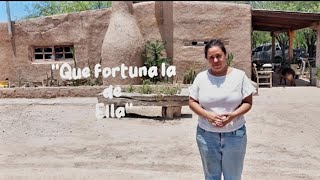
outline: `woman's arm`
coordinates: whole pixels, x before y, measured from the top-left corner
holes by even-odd
[[[242,103],[239,108],[236,109],[232,114],[235,116],[239,116],[243,115],[249,111],[251,109],[252,105],[252,94],[247,97],[243,99]]]
[[[224,119],[222,123],[222,127],[228,124],[229,123],[238,116],[244,115],[246,113],[251,109],[252,105],[253,97],[252,99],[252,94],[243,99],[241,105],[234,111],[230,113],[227,113],[220,115],[224,117],[223,119]]]
[[[190,109],[194,111],[196,114],[203,117],[213,124],[213,125],[218,126],[222,126],[222,116],[220,116],[216,114],[213,112],[209,112],[204,109],[200,106],[199,102],[194,99],[190,97],[189,98],[189,105]]]

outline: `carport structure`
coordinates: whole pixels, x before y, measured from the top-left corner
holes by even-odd
[[[317,30],[317,34],[316,47],[316,66],[320,66],[320,13],[293,12],[285,11],[264,10],[258,9],[252,9],[252,30],[263,31],[270,32],[272,39],[272,62],[274,62],[275,52],[275,36],[280,33],[287,32],[289,39],[289,59],[291,62],[293,55],[293,45],[294,31],[297,30],[309,27]]]

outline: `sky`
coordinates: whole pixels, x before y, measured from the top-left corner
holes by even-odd
[[[14,21],[28,14],[26,10],[26,6],[30,7],[31,8],[32,3],[37,2],[35,1],[9,1],[10,7],[11,20]],[[0,1],[0,22],[7,22],[6,8],[6,4],[5,1]]]

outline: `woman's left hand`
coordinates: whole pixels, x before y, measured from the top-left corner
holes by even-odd
[[[231,112],[229,113],[224,113],[219,116],[225,117],[222,122],[222,123],[223,124],[218,127],[223,127],[229,123],[234,119],[237,117]]]

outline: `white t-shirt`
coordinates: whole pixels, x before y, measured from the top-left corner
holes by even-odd
[[[256,91],[255,87],[251,83],[249,79],[246,75],[244,71],[234,68],[226,75],[224,76],[214,76],[207,70],[200,72],[196,77],[193,83],[189,88],[189,96],[198,101],[201,106],[206,110],[218,114],[229,112],[233,112],[241,104],[242,100]],[[229,132],[237,130],[245,124],[245,119],[243,115],[242,116],[238,116],[224,127],[216,127],[210,123],[208,120],[201,116],[198,117],[199,127],[207,131],[216,132]]]

